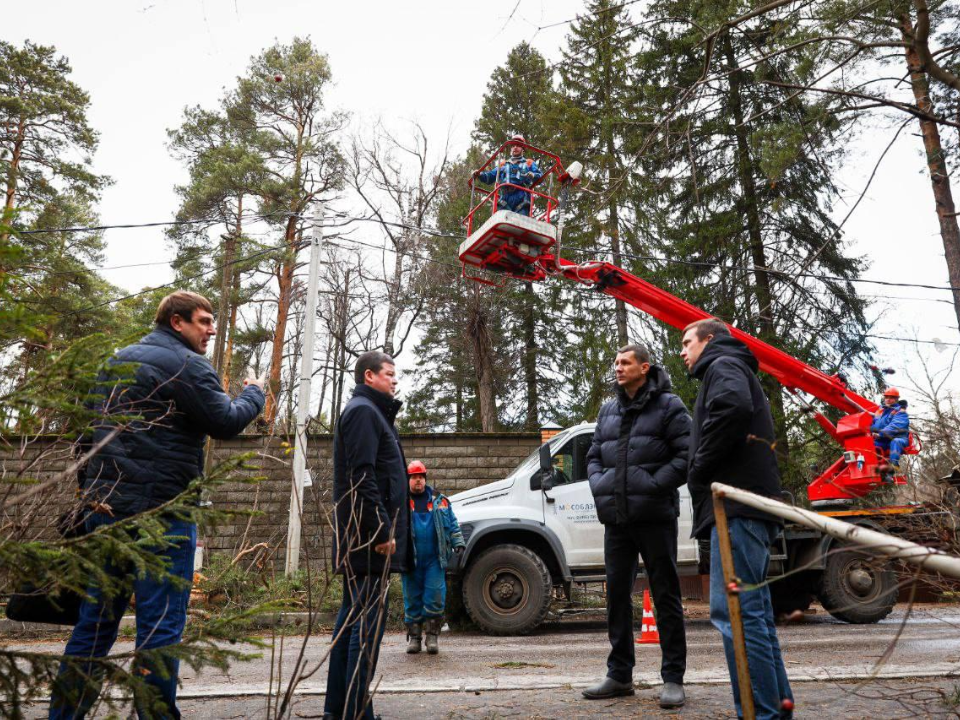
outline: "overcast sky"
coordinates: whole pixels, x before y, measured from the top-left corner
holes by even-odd
[[[20,45],[25,39],[54,46],[72,62],[74,80],[91,94],[90,122],[102,135],[94,167],[116,181],[105,193],[99,209],[104,224],[170,220],[178,204],[172,187],[184,179],[184,171],[166,152],[166,129],[178,126],[184,106],[200,104],[210,108],[245,69],[251,56],[279,40],[286,43],[295,35],[309,35],[318,48],[329,55],[335,82],[328,104],[351,113],[357,126],[381,117],[391,123],[414,119],[422,123],[430,136],[441,139],[450,129],[455,152],[464,149],[490,75],[516,43],[529,40],[550,60],[557,60],[568,25],[537,31],[537,27],[572,18],[583,6],[575,0],[398,1],[318,2],[227,0],[120,0],[89,2],[38,0],[6,8],[0,38]],[[872,262],[864,277],[890,281],[946,285],[946,270],[930,186],[916,127],[910,125],[887,156],[865,198],[844,229],[855,250]],[[896,300],[877,300],[875,334],[960,342],[952,307],[947,292],[860,284],[863,293]],[[160,229],[108,231],[107,266],[170,260],[172,253]],[[837,180],[853,203],[893,132],[880,128],[864,134],[853,146],[853,154]],[[132,290],[169,281],[173,274],[164,266],[103,272],[113,284]],[[911,345],[878,340],[879,361],[903,370]],[[950,354],[924,345],[924,351],[941,361]],[[838,220],[849,210],[843,205],[837,208]]]

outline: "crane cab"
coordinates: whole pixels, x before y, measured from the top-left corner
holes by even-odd
[[[552,188],[564,172],[558,156],[518,140],[509,140],[499,147],[470,178],[471,209],[463,221],[467,236],[460,246],[458,254],[463,266],[463,276],[486,283],[491,281],[469,274],[467,269],[483,270],[524,280],[542,280],[546,274],[538,262],[541,255],[548,254],[557,241],[558,232],[555,224],[558,201],[552,194]],[[542,174],[527,186],[513,183],[498,170],[506,164],[511,148],[519,146],[525,150],[528,158],[537,157],[542,166]],[[498,168],[492,190],[477,189],[477,178],[492,168]],[[503,198],[521,195],[528,198],[524,212],[514,212]]]

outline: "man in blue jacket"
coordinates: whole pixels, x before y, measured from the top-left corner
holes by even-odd
[[[218,375],[204,355],[210,338],[215,334],[213,309],[206,297],[181,290],[165,297],[157,308],[155,330],[136,343],[119,351],[112,362],[115,372],[103,375],[97,393],[105,416],[132,415],[138,419],[113,437],[117,426],[104,421],[94,428],[92,444],[106,443],[88,463],[82,490],[84,505],[97,509],[84,520],[88,532],[158,507],[180,495],[203,471],[203,449],[207,436],[226,440],[240,433],[262,411],[265,400],[262,379],[248,378],[240,395],[232,400],[223,390]],[[124,581],[123,590],[110,598],[91,588],[92,602],[84,602],[64,654],[73,660],[63,662],[52,692],[50,718],[83,718],[94,703],[100,690],[82,676],[96,677],[99,669],[88,659],[106,657],[116,638],[121,619],[133,593],[136,598],[137,650],[154,650],[178,644],[182,638],[192,579],[197,536],[195,524],[168,517],[166,535],[178,538],[168,547],[155,550],[168,561],[168,577],[143,576],[124,564],[111,565],[105,571]],[[139,717],[180,718],[176,697],[179,660],[161,653],[139,661],[146,683],[154,689],[156,698],[134,697]],[[119,378],[121,367],[134,369],[133,380]],[[158,716],[154,703],[158,698],[165,710]]]
[[[897,471],[902,453],[909,443],[909,419],[906,408],[908,401],[900,399],[899,391],[892,387],[885,390],[883,397],[883,406],[876,413],[871,426],[871,430],[878,453],[888,453],[887,460],[890,470]]]
[[[502,161],[495,167],[475,175],[480,182],[494,186],[506,183],[516,187],[503,187],[498,191],[497,210],[507,210],[526,215],[531,215],[531,193],[521,188],[530,188],[543,174],[534,160],[524,158],[522,144],[512,144],[510,150],[510,158],[506,161]],[[522,135],[514,135],[510,140],[519,143],[525,142]]]
[[[368,695],[368,684],[375,674],[387,611],[389,574],[407,572],[414,557],[411,545],[406,464],[394,421],[402,403],[395,398],[397,379],[394,359],[381,351],[368,351],[358,357],[354,372],[355,388],[335,427],[333,456],[334,544],[333,571],[343,576],[342,604],[333,630],[334,645],[330,652],[324,718],[374,720],[372,700]]]
[[[638,345],[627,345],[619,350],[615,360],[616,398],[604,404],[599,413],[591,447],[587,454],[589,482],[599,520],[604,526],[604,560],[606,568],[608,636],[612,647],[607,661],[607,677],[598,684],[581,692],[589,700],[634,694],[633,673],[635,662],[632,593],[638,567],[638,555],[642,557],[655,604],[662,653],[660,706],[668,709],[682,706],[686,700],[683,685],[686,661],[686,645],[677,557],[679,502],[678,488],[685,482],[691,419],[681,399],[671,392],[670,378],[662,368],[652,364],[648,349]]]
[[[426,647],[428,654],[437,654],[439,633],[442,626],[446,595],[446,567],[452,554],[464,552],[465,543],[456,518],[447,498],[426,484],[426,466],[420,460],[408,464],[411,524],[415,562],[412,569],[402,575],[405,617],[408,633],[407,653],[415,654],[420,652],[424,628],[426,632]]]
[[[756,374],[760,364],[746,344],[733,337],[724,321],[712,317],[691,324],[683,330],[681,355],[692,377],[702,382],[694,407],[687,481],[693,503],[694,519],[693,537],[710,540],[710,620],[721,633],[737,714],[742,714],[726,588],[720,558],[711,486],[714,481],[780,500],[781,486],[774,448],[775,434],[771,411]],[[737,502],[724,501],[736,577],[751,590],[740,593],[740,605],[757,720],[775,720],[792,716],[793,699],[777,636],[770,594],[766,581],[771,545],[779,531],[780,523],[768,514]]]

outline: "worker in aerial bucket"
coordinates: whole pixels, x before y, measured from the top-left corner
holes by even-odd
[[[909,445],[909,418],[907,412],[907,401],[901,399],[898,389],[890,387],[886,389],[883,395],[883,405],[875,414],[871,427],[871,431],[877,451],[881,456],[888,453],[887,460],[888,468],[881,468],[895,471],[899,470],[899,461],[904,449]]]
[[[465,542],[448,499],[426,484],[426,466],[421,461],[413,461],[408,466],[410,512],[414,551],[414,568],[402,575],[402,583],[408,644],[406,653],[420,653],[424,630],[426,631],[426,650],[430,655],[439,652],[438,640],[443,618],[446,595],[446,567],[451,555],[464,552]]]
[[[485,171],[475,171],[474,176],[484,184],[500,185],[506,183],[515,187],[503,187],[498,190],[496,206],[497,210],[507,210],[526,215],[531,215],[531,193],[521,188],[530,188],[543,174],[535,160],[523,157],[524,136],[518,134],[511,137],[510,154],[507,160],[501,160],[497,166]]]

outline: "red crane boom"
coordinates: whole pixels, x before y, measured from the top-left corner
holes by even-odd
[[[466,272],[466,265],[523,280],[542,280],[554,274],[585,285],[625,302],[678,329],[711,316],[703,310],[608,262],[598,261],[575,263],[557,256],[554,247],[562,229],[545,222],[553,208],[554,198],[547,198],[547,218],[535,219],[533,196],[530,216],[518,216],[514,213],[494,211],[482,228],[470,234],[460,247],[459,256]],[[733,336],[745,343],[756,356],[761,370],[773,376],[792,394],[806,393],[846,414],[835,425],[819,411],[809,408],[820,426],[844,447],[844,455],[808,486],[808,496],[814,506],[833,505],[863,497],[886,482],[878,467],[886,460],[877,454],[870,429],[878,404],[852,391],[839,375],[829,375],[743,331],[728,325]],[[466,222],[472,231],[474,214],[495,196],[493,192],[472,209]],[[557,161],[547,174],[556,173],[562,184],[569,184],[570,180]],[[905,453],[914,454],[919,451],[912,441]],[[895,477],[892,482],[905,485],[903,477]]]

